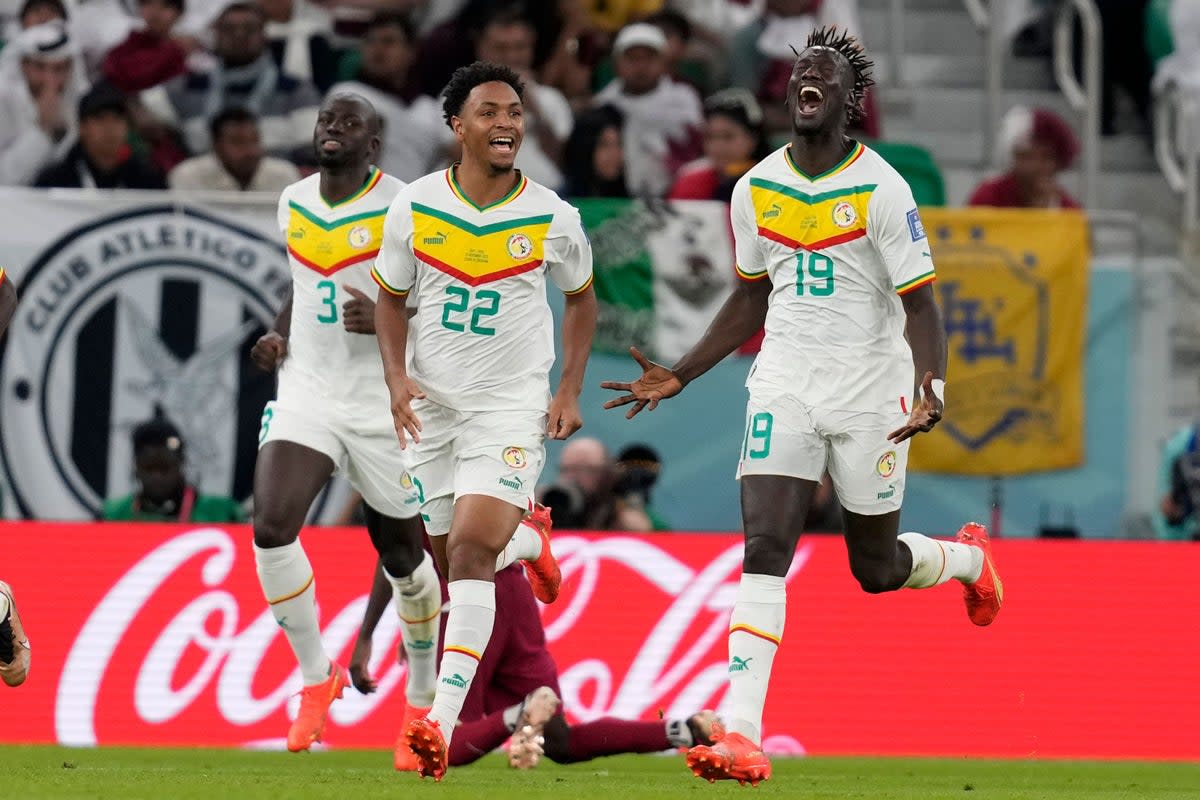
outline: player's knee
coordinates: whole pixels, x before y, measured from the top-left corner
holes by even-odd
[[[265,548],[279,547],[290,544],[298,537],[300,526],[295,524],[287,515],[264,506],[255,509],[253,519],[254,542],[258,547]]]
[[[778,571],[788,569],[795,547],[794,540],[782,537],[756,536],[746,538],[743,565],[743,571],[752,574],[783,574]]]
[[[495,567],[498,551],[485,543],[469,540],[459,540],[447,542],[447,557],[449,572],[453,580],[470,579],[492,580],[495,572]]]
[[[562,764],[571,763],[572,759],[570,755],[570,732],[566,721],[561,715],[557,715],[548,722],[543,731],[543,748],[545,756],[556,763]]]
[[[895,581],[887,565],[874,561],[851,560],[851,572],[859,583],[862,590],[868,593],[875,594],[888,592],[896,589]]]
[[[389,574],[397,577],[409,575],[419,566],[425,556],[419,531],[415,534],[405,533],[400,525],[395,530],[389,531],[389,535],[377,538],[375,543],[382,563]]]

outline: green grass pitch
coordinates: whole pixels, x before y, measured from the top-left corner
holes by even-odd
[[[624,756],[564,767],[545,762],[534,771],[521,773],[508,769],[499,754],[451,772],[442,784],[393,771],[388,751],[344,751],[300,754],[194,749],[77,749],[25,746],[0,746],[0,780],[4,796],[25,800],[60,799],[143,800],[184,799],[282,800],[286,798],[318,798],[322,800],[360,800],[431,797],[447,800],[489,800],[496,798],[583,800],[687,799],[711,797],[796,798],[811,800],[1073,800],[1080,798],[1111,800],[1194,800],[1200,796],[1200,764],[1095,763],[1091,762],[816,758],[774,760],[774,778],[754,789],[730,783],[709,784],[689,776],[680,757]]]

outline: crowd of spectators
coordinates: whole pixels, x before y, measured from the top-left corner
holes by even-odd
[[[791,51],[817,25],[834,24],[858,31],[856,0],[355,0],[347,3],[307,0],[0,0],[0,185],[153,189],[160,188],[273,191],[314,168],[310,139],[313,119],[323,96],[346,89],[363,94],[377,106],[386,124],[380,168],[409,181],[453,160],[457,145],[442,118],[438,95],[454,69],[477,58],[504,64],[519,72],[526,83],[526,136],[517,165],[533,179],[572,196],[727,198],[733,182],[788,128],[782,105]],[[878,114],[870,113],[861,133],[878,133]]]
[[[18,5],[0,0],[0,77],[0,185],[244,191],[275,191],[313,169],[311,125],[323,95],[342,91],[362,93],[378,108],[385,123],[380,168],[407,182],[453,161],[457,145],[443,119],[438,95],[455,68],[478,58],[504,64],[520,73],[526,84],[526,137],[516,165],[531,178],[570,197],[669,197],[675,199],[728,199],[734,182],[789,133],[784,97],[796,46],[817,26],[834,25],[862,36],[856,0],[350,0],[26,0]],[[974,192],[972,204],[1075,207],[1054,176],[1070,165],[1078,148],[1068,124],[1044,109],[1013,108],[1003,128],[1007,171]],[[850,133],[869,140],[882,134],[878,102],[869,91],[865,116]]]

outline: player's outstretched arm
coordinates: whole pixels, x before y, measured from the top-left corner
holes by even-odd
[[[389,389],[394,425],[401,448],[405,448],[409,435],[415,443],[420,441],[421,423],[411,406],[412,399],[423,399],[425,395],[407,375],[406,360],[408,321],[406,294],[399,295],[382,291],[375,306],[375,328],[384,368],[385,380]]]
[[[391,584],[384,575],[381,561],[376,561],[373,580],[362,622],[352,654],[349,669],[353,685],[363,694],[370,694],[376,690],[377,684],[370,674],[368,665],[371,655],[373,634],[382,616],[392,599],[393,593]]]
[[[289,285],[287,297],[280,309],[272,328],[258,340],[251,350],[251,357],[256,366],[268,372],[272,372],[276,370],[286,357],[293,302],[292,290]]]
[[[583,424],[578,401],[595,330],[598,313],[598,306],[594,290],[590,285],[584,292],[566,296],[562,335],[563,343],[563,364],[560,382],[550,406],[547,434],[551,439],[565,439],[581,428]]]
[[[625,416],[630,419],[647,407],[653,411],[660,401],[678,394],[688,383],[704,374],[740,346],[762,327],[765,320],[771,288],[770,280],[765,278],[753,281],[740,281],[697,344],[672,368],[650,362],[634,347],[630,352],[643,370],[642,376],[631,382],[603,381],[601,388],[627,393],[603,404],[606,410],[634,403]]]
[[[903,441],[921,432],[928,432],[940,421],[944,412],[944,383],[947,361],[947,345],[943,320],[931,286],[927,284],[901,297],[906,314],[906,330],[913,356],[917,387],[909,422],[889,435],[888,440],[895,442]]]
[[[4,274],[0,279],[0,336],[8,329],[17,307],[17,294],[11,278]]]

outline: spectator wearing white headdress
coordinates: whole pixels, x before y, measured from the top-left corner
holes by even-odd
[[[53,21],[26,29],[5,48],[0,59],[0,185],[29,185],[42,168],[62,157],[71,146],[76,128],[76,110],[79,99],[87,87],[75,46],[62,21]]]

